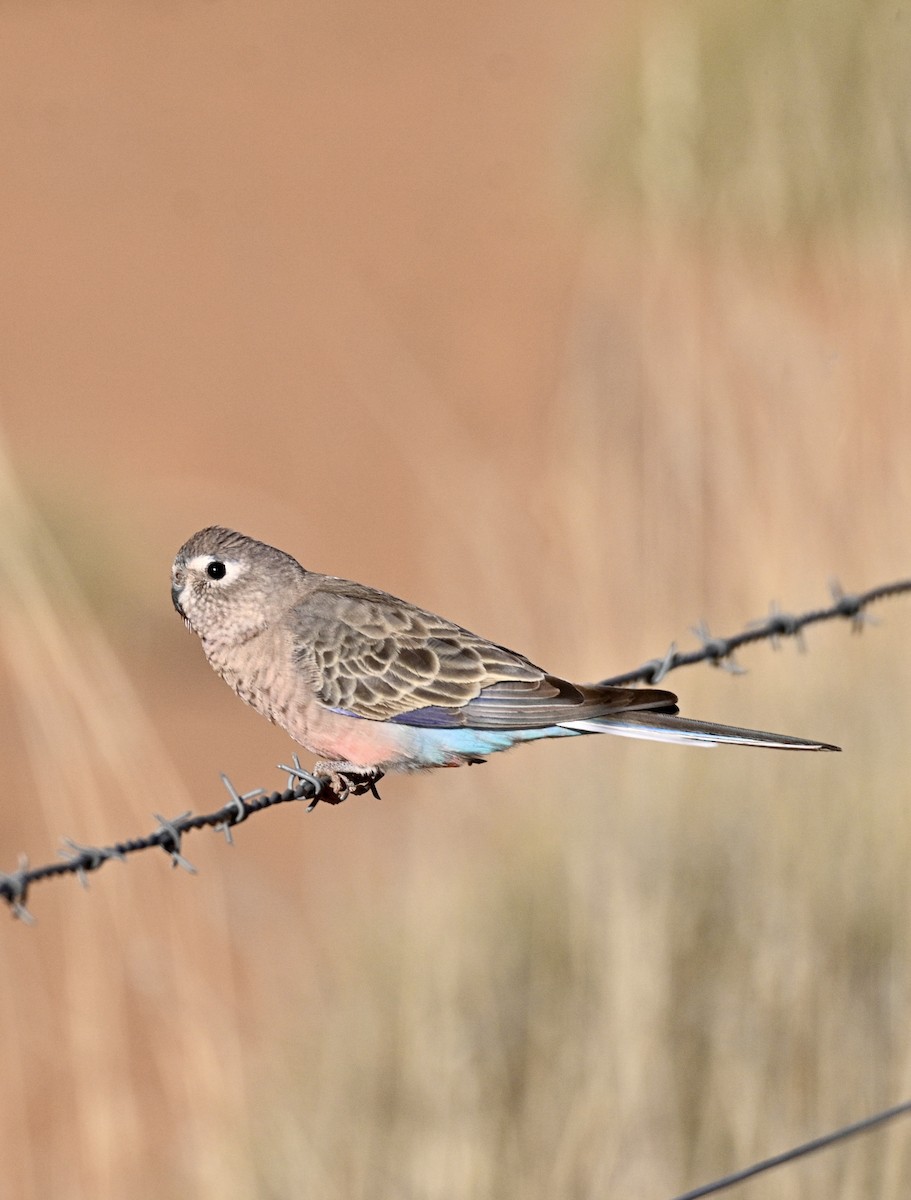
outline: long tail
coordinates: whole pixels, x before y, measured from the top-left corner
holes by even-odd
[[[602,733],[674,743],[708,746],[732,744],[794,750],[841,751],[838,746],[782,734],[771,733],[647,711],[642,711],[562,723],[563,727],[583,732]]]

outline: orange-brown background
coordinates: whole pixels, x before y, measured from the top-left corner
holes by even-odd
[[[830,574],[857,588],[908,573],[911,141],[907,120],[911,9],[902,4],[598,4],[591,0],[455,5],[247,2],[95,4],[7,3],[0,13],[0,328],[2,332],[0,559],[2,866],[52,858],[63,836],[104,843],[149,830],[153,814],[219,806],[221,770],[242,787],[275,786],[291,747],[218,684],[168,605],[169,560],[194,528],[219,521],[276,543],[314,568],[363,579],[437,609],[571,676],[593,679],[658,654],[700,617],[729,632],[778,599],[792,609],[822,603]],[[238,829],[234,849],[205,834],[186,842],[193,878],[152,854],[107,866],[84,893],[72,879],[34,888],[35,928],[8,922],[0,936],[1,1185],[17,1197],[663,1197],[911,1094],[907,610],[896,601],[862,639],[843,626],[811,632],[808,653],[751,649],[744,679],[701,668],[673,677],[688,712],[839,741],[841,757],[693,751],[603,739],[534,748],[474,770],[385,782],[383,801],[276,811]],[[895,1129],[752,1185],[751,1197],[905,1196],[910,1171],[907,1132]]]

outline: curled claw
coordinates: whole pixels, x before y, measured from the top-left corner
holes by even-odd
[[[369,771],[365,771],[358,776],[351,774],[347,775],[352,794],[359,795],[369,792],[377,799],[381,799],[376,785],[384,776],[384,772],[376,767]]]
[[[372,769],[355,772],[344,772],[352,795],[362,795],[369,792],[377,799],[381,799],[376,785],[384,776],[384,772],[378,768],[370,768]]]
[[[378,799],[380,798],[376,785],[385,773],[378,768],[365,768],[342,762],[323,762],[315,764],[314,773],[328,778],[329,784],[321,791],[316,799],[339,805],[351,795],[357,796],[370,792]]]

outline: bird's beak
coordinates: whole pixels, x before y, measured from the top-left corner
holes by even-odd
[[[181,605],[180,600],[184,587],[184,579],[182,573],[175,573],[172,577],[171,595],[173,605],[176,611],[186,623],[187,619],[186,614]]]

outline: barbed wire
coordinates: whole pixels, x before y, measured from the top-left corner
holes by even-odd
[[[744,669],[734,660],[734,654],[741,646],[768,639],[776,650],[783,638],[793,637],[802,651],[806,648],[802,632],[807,626],[838,618],[850,620],[854,633],[860,633],[867,624],[876,624],[876,619],[865,610],[874,602],[911,591],[911,580],[904,580],[878,586],[861,593],[846,593],[837,580],[831,580],[829,586],[833,601],[830,606],[796,615],[785,613],[773,602],[767,617],[749,623],[744,630],[728,637],[712,637],[704,620],[691,630],[703,645],[697,650],[681,653],[673,642],[664,657],[650,660],[634,670],[600,680],[605,685],[620,686],[640,682],[655,686],[672,670],[707,661],[734,674],[744,673]]]
[[[375,778],[365,776],[361,779],[354,776],[339,789],[337,778],[323,774],[313,774],[302,767],[298,756],[293,754],[292,765],[280,764],[278,769],[288,773],[288,785],[284,791],[267,793],[261,788],[239,795],[228,777],[222,773],[221,780],[229,795],[229,801],[222,808],[207,814],[184,813],[172,819],[154,813],[159,827],[150,834],[105,846],[83,845],[68,837],[63,837],[62,860],[30,869],[26,855],[20,855],[18,869],[11,873],[0,873],[0,899],[6,901],[14,917],[30,925],[35,919],[25,906],[30,885],[44,879],[74,874],[85,887],[88,883],[88,875],[112,860],[123,861],[131,854],[159,847],[169,855],[173,865],[195,875],[197,869],[182,853],[182,835],[204,828],[212,828],[223,833],[228,843],[233,844],[232,829],[250,816],[280,804],[306,800],[309,813],[322,801],[336,805],[348,797],[370,791],[379,799]]]
[[[158,826],[152,833],[103,847],[89,846],[64,837],[63,861],[31,868],[25,855],[20,855],[17,871],[0,875],[0,898],[5,900],[13,916],[29,924],[35,920],[26,906],[29,888],[41,880],[73,874],[87,887],[89,875],[111,860],[123,861],[132,854],[158,847],[170,856],[172,864],[194,874],[196,869],[182,853],[183,835],[210,827],[223,833],[229,845],[233,843],[232,829],[254,814],[280,804],[306,801],[308,813],[321,801],[338,804],[350,794],[376,793],[376,779],[365,777],[339,789],[338,779],[305,771],[295,753],[291,765],[278,765],[289,777],[284,791],[267,793],[261,788],[240,795],[226,775],[220,776],[230,799],[215,812],[195,816],[191,811],[170,819],[154,813]],[[703,645],[697,651],[679,652],[673,643],[663,658],[650,660],[634,670],[602,680],[603,684],[618,686],[640,682],[656,686],[670,671],[705,661],[737,674],[744,671],[732,656],[740,647],[768,639],[776,649],[784,637],[795,638],[801,650],[805,649],[803,630],[810,625],[838,618],[849,620],[855,633],[876,620],[865,610],[876,601],[911,592],[911,578],[875,587],[861,593],[845,593],[837,581],[830,582],[831,606],[795,615],[782,612],[774,602],[767,618],[749,623],[744,630],[726,637],[712,637],[704,621],[692,629]],[[767,1171],[883,1125],[911,1112],[911,1099],[675,1197],[674,1200],[702,1200]]]
[[[114,860],[122,861],[132,854],[158,847],[169,855],[174,866],[196,874],[196,868],[181,854],[183,835],[206,827],[221,831],[229,844],[233,843],[232,829],[253,814],[283,803],[306,800],[310,812],[333,781],[327,776],[316,776],[302,769],[295,754],[293,767],[281,767],[289,772],[289,785],[284,791],[267,794],[262,788],[240,795],[226,775],[220,776],[230,798],[227,804],[212,813],[197,815],[187,812],[170,819],[154,814],[159,827],[148,835],[104,846],[82,845],[68,837],[63,838],[62,861],[30,869],[26,855],[20,855],[18,870],[10,874],[0,873],[0,898],[6,901],[14,917],[33,924],[34,918],[25,906],[30,885],[45,879],[74,873],[86,887],[89,874],[100,869],[105,863]]]
[[[279,765],[289,775],[286,789],[267,793],[262,788],[240,795],[226,776],[221,777],[230,797],[228,803],[212,813],[196,815],[189,811],[171,819],[154,814],[159,826],[150,834],[101,847],[81,844],[69,838],[63,838],[62,861],[30,868],[27,857],[21,854],[17,871],[0,874],[0,899],[5,900],[14,917],[29,923],[34,919],[25,905],[32,884],[51,878],[74,874],[85,887],[90,875],[112,860],[122,861],[132,854],[155,848],[164,849],[175,867],[196,871],[182,853],[183,836],[205,827],[220,830],[231,843],[231,830],[252,815],[283,803],[306,801],[310,812],[321,800],[336,804],[348,796],[370,790],[376,794],[375,782],[365,778],[339,794],[337,780],[327,775],[315,775],[303,769],[295,754],[291,766]],[[776,649],[782,638],[793,637],[803,649],[803,630],[809,625],[837,618],[848,619],[856,633],[874,620],[866,610],[874,602],[911,591],[911,578],[875,587],[861,593],[846,593],[836,581],[830,582],[832,605],[797,615],[784,614],[774,602],[767,617],[728,637],[712,637],[703,621],[693,629],[703,644],[697,651],[679,652],[674,644],[662,659],[653,659],[631,671],[602,680],[604,684],[620,686],[640,682],[655,685],[674,669],[705,661],[740,674],[743,669],[732,659],[735,651],[745,645],[768,639]]]

